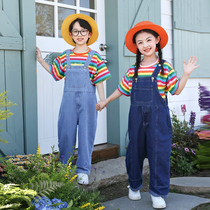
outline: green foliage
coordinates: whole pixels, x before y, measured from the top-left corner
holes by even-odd
[[[17,104],[12,103],[9,99],[8,101],[6,94],[8,92],[2,92],[4,93],[0,93],[0,120],[6,120],[6,118],[7,118],[12,115],[13,115],[12,111],[11,113],[9,109],[8,111],[7,108],[12,106]],[[7,141],[3,140],[0,136],[0,142],[7,143]],[[2,129],[0,129],[0,132],[5,131]],[[0,126],[2,126],[1,124]]]
[[[176,151],[172,150],[171,157],[171,165],[172,169],[177,175],[182,176],[189,176],[194,173],[196,172],[196,170],[194,166],[194,163],[189,156],[188,158],[186,154],[181,155],[180,152],[181,151]]]
[[[100,192],[98,191],[88,191],[80,187],[74,187],[69,183],[56,190],[56,192],[50,194],[49,198],[59,197],[61,200],[65,200],[67,196],[70,200],[74,201],[73,202],[73,206],[76,207],[80,207],[80,208],[85,205],[87,205],[87,207],[83,209],[97,209],[97,207],[99,207],[101,202],[103,198],[104,197],[100,196]]]
[[[56,181],[65,183],[70,181],[75,175],[76,167],[76,165],[72,166],[69,167],[68,165],[64,164],[61,163],[58,158],[58,154],[57,156],[54,151],[52,153],[47,156],[43,156],[39,154],[34,155],[30,155],[27,157],[27,161],[21,162],[20,159],[20,154],[17,158],[1,159],[3,160],[1,162],[5,165],[6,179],[7,182],[12,182],[17,184],[28,183],[28,182],[33,183],[46,180]],[[73,160],[72,156],[69,160],[70,164]],[[14,162],[14,160],[12,159],[17,159],[18,162]],[[71,173],[69,173],[69,169],[71,169]],[[39,152],[39,148],[37,152],[38,154]],[[22,162],[22,166],[18,166],[21,164]],[[24,158],[26,158],[25,155]]]
[[[208,141],[201,141],[199,144],[198,150],[196,150],[196,158],[195,163],[197,168],[200,169],[210,169],[210,140],[206,140]]]
[[[0,209],[33,209],[27,207],[31,207],[31,201],[37,194],[37,192],[33,190],[23,189],[19,188],[18,185],[14,184],[5,184],[5,185],[0,183]]]
[[[178,119],[176,115],[172,112],[172,118],[171,116],[172,124],[172,130],[173,130],[172,134],[172,138],[171,159],[171,172],[173,177],[173,175],[180,176],[188,176],[196,172],[194,160],[195,160],[195,151],[198,147],[198,144],[199,140],[198,136],[194,134],[194,129],[193,131],[192,127],[188,127],[188,123],[184,120],[183,122]]]
[[[173,111],[172,112],[172,118],[171,116],[172,123],[172,131],[173,129],[172,136],[172,143],[174,143],[178,145],[183,148],[187,147],[188,148],[192,148],[196,149],[198,146],[199,139],[197,135],[194,134],[194,129],[193,131],[192,127],[188,127],[189,123],[188,122],[184,120],[185,121],[180,121],[177,117]]]
[[[102,199],[99,197],[100,192],[89,192],[77,185],[76,179],[77,175],[75,175],[76,165],[72,165],[73,157],[69,158],[68,164],[63,164],[59,161],[58,156],[54,151],[50,154],[46,156],[41,155],[39,147],[38,146],[37,154],[33,155],[23,156],[17,155],[14,157],[8,157],[0,160],[5,166],[5,175],[3,183],[15,183],[20,185],[21,189],[34,189],[37,193],[37,197],[42,196],[46,196],[51,199],[56,198],[60,199],[68,203],[71,210],[78,209],[90,209],[88,210],[97,209],[103,209],[100,205]]]
[[[65,185],[64,183],[60,182],[53,181],[47,180],[43,181],[41,181],[33,183],[33,182],[25,184],[24,183],[21,187],[21,188],[25,189],[23,188],[31,189],[37,192],[37,197],[41,198],[41,196],[49,196],[51,192],[52,193],[53,193],[59,188],[60,188]]]

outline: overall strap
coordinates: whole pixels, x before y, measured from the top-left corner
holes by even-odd
[[[70,68],[71,65],[70,60],[70,49],[69,49],[67,50],[66,51],[66,55],[67,63],[67,67]],[[68,67],[68,66],[69,66],[70,67]]]
[[[161,64],[159,63],[155,69],[152,75],[152,77],[156,78],[158,74],[161,70]],[[166,60],[162,60],[163,65],[165,61]]]
[[[135,63],[134,70],[134,76],[137,70],[137,78],[132,78],[132,80],[135,80],[135,83],[138,79],[138,67],[137,69],[136,65]]]
[[[84,65],[84,68],[88,68],[88,67],[95,52],[96,51],[92,50],[89,52],[89,54]]]

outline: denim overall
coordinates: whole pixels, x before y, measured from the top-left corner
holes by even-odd
[[[160,96],[157,85],[157,76],[161,68],[160,63],[155,69],[151,77],[139,77],[133,81],[131,95],[131,103],[129,115],[129,143],[126,156],[126,166],[129,179],[130,188],[134,191],[141,189],[142,185],[142,174],[143,162],[146,156],[148,157],[150,170],[150,180],[149,193],[156,197],[161,196],[165,199],[168,195],[170,182],[170,159],[172,136],[172,129],[168,105],[167,99],[165,100]]]
[[[91,158],[95,136],[97,121],[97,112],[95,106],[96,102],[97,103],[95,91],[95,87],[91,84],[88,67],[93,56],[95,51],[91,50],[84,65],[85,66],[75,66],[71,65],[70,50],[66,50],[66,55],[67,59],[66,74],[63,97],[60,109],[58,123],[58,143],[60,154],[60,161],[65,164],[66,164],[70,156],[73,152],[76,142],[77,126],[78,128],[78,156],[76,164],[77,168],[76,173],[81,173],[90,174],[91,164]]]

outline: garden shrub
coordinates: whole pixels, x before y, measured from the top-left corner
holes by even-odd
[[[188,176],[196,172],[195,164],[194,161],[196,157],[196,153],[195,152],[198,147],[199,140],[198,136],[194,133],[194,128],[193,130],[194,125],[191,119],[190,118],[191,125],[190,123],[190,127],[188,122],[179,120],[172,110],[172,118],[171,116],[172,124],[172,137],[171,158],[171,175],[174,176]]]
[[[7,183],[15,183],[20,185],[21,189],[26,189],[26,188],[35,190],[37,192],[36,199],[34,199],[32,203],[33,203],[35,210],[40,210],[45,205],[45,209],[60,209],[67,205],[69,206],[65,209],[80,209],[99,210],[104,208],[101,205],[101,199],[99,190],[95,192],[93,191],[89,192],[78,185],[76,179],[77,176],[75,172],[76,170],[76,165],[71,165],[74,161],[72,156],[69,160],[67,164],[62,164],[59,160],[58,155],[54,151],[50,154],[46,156],[40,155],[40,147],[38,147],[36,155],[17,155],[13,157],[8,157],[1,160],[2,164],[5,166],[4,171],[3,178],[0,182]],[[62,204],[58,202],[62,200]]]

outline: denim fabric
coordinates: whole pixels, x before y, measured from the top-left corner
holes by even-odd
[[[97,112],[95,108],[95,104],[97,103],[95,91],[95,87],[91,83],[89,73],[88,66],[95,51],[90,51],[89,55],[84,65],[85,66],[72,66],[70,59],[70,52],[71,51],[67,50],[67,57],[66,76],[63,97],[61,104],[59,115],[58,126],[58,144],[60,152],[60,161],[65,164],[66,164],[71,154],[73,154],[73,149],[75,145],[76,141],[76,134],[78,128],[78,156],[76,164],[77,168],[76,173],[81,173],[90,174],[91,164],[91,158],[95,136],[97,120]]]
[[[142,172],[144,159],[147,155],[149,161],[150,173],[150,181],[149,192],[154,196],[158,196],[167,197],[169,191],[170,181],[170,159],[172,135],[172,129],[169,110],[167,100],[165,102],[160,95],[157,86],[157,81],[156,79],[161,67],[157,66],[151,77],[138,77],[133,83],[131,94],[131,103],[129,115],[129,143],[126,155],[126,166],[129,179],[129,183],[132,190],[136,191],[142,188]]]

